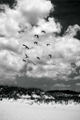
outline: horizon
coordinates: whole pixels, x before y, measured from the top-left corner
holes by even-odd
[[[10,87],[11,89],[11,87],[15,88],[19,88],[27,90],[30,89],[37,89],[41,90],[45,92],[50,91],[61,91],[59,92],[63,91],[61,92],[66,91],[68,91],[80,93],[80,91],[77,91],[69,89],[62,89],[64,90],[58,89],[50,89],[46,90],[36,87],[34,87],[30,86],[32,87],[27,87],[17,86],[11,85],[13,86],[9,85],[0,85],[0,87]]]
[[[15,86],[26,88],[32,87],[39,88],[45,91],[50,90],[69,90],[76,91],[80,92],[80,14],[80,2],[75,0],[29,0],[22,0],[24,1],[16,0],[2,0],[0,3],[0,57],[0,85]]]

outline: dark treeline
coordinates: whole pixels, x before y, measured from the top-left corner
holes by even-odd
[[[54,92],[59,93],[72,94],[80,94],[80,92],[69,90],[49,90],[51,91],[47,91],[45,92],[52,93],[56,93]]]

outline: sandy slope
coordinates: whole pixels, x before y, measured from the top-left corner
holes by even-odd
[[[31,105],[23,103],[15,102],[0,101],[0,120],[80,120],[80,105],[69,104],[69,105],[54,105],[48,104],[50,105],[43,104],[39,105],[35,104]]]

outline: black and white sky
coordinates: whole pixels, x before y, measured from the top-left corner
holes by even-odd
[[[3,85],[12,85],[24,87],[35,87],[40,88],[46,90],[50,90],[61,89],[59,90],[68,89],[78,91],[80,91],[80,1],[76,0],[51,0],[53,1],[47,0],[18,0],[14,1],[10,0],[3,0],[1,1],[0,2],[0,84]],[[27,59],[25,55],[25,53],[28,57]],[[38,42],[35,45],[34,42]],[[26,45],[28,48],[24,46],[22,45]],[[40,59],[36,58],[39,57]],[[25,61],[22,60],[24,59]]]

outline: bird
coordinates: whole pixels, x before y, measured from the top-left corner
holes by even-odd
[[[47,44],[47,46],[49,45],[51,44]]]
[[[24,63],[25,62],[27,61],[23,59]]]
[[[30,58],[26,55],[28,54],[25,54],[26,58]]]
[[[33,35],[38,38],[39,38],[39,35]]]
[[[39,43],[35,41],[34,44],[38,44]]]
[[[46,31],[42,30],[43,33],[46,33],[44,32]]]
[[[40,58],[38,57],[36,58],[40,60]]]
[[[51,56],[53,55],[49,54],[50,57],[53,57]]]
[[[30,48],[24,44],[22,45],[24,46],[28,49]]]

